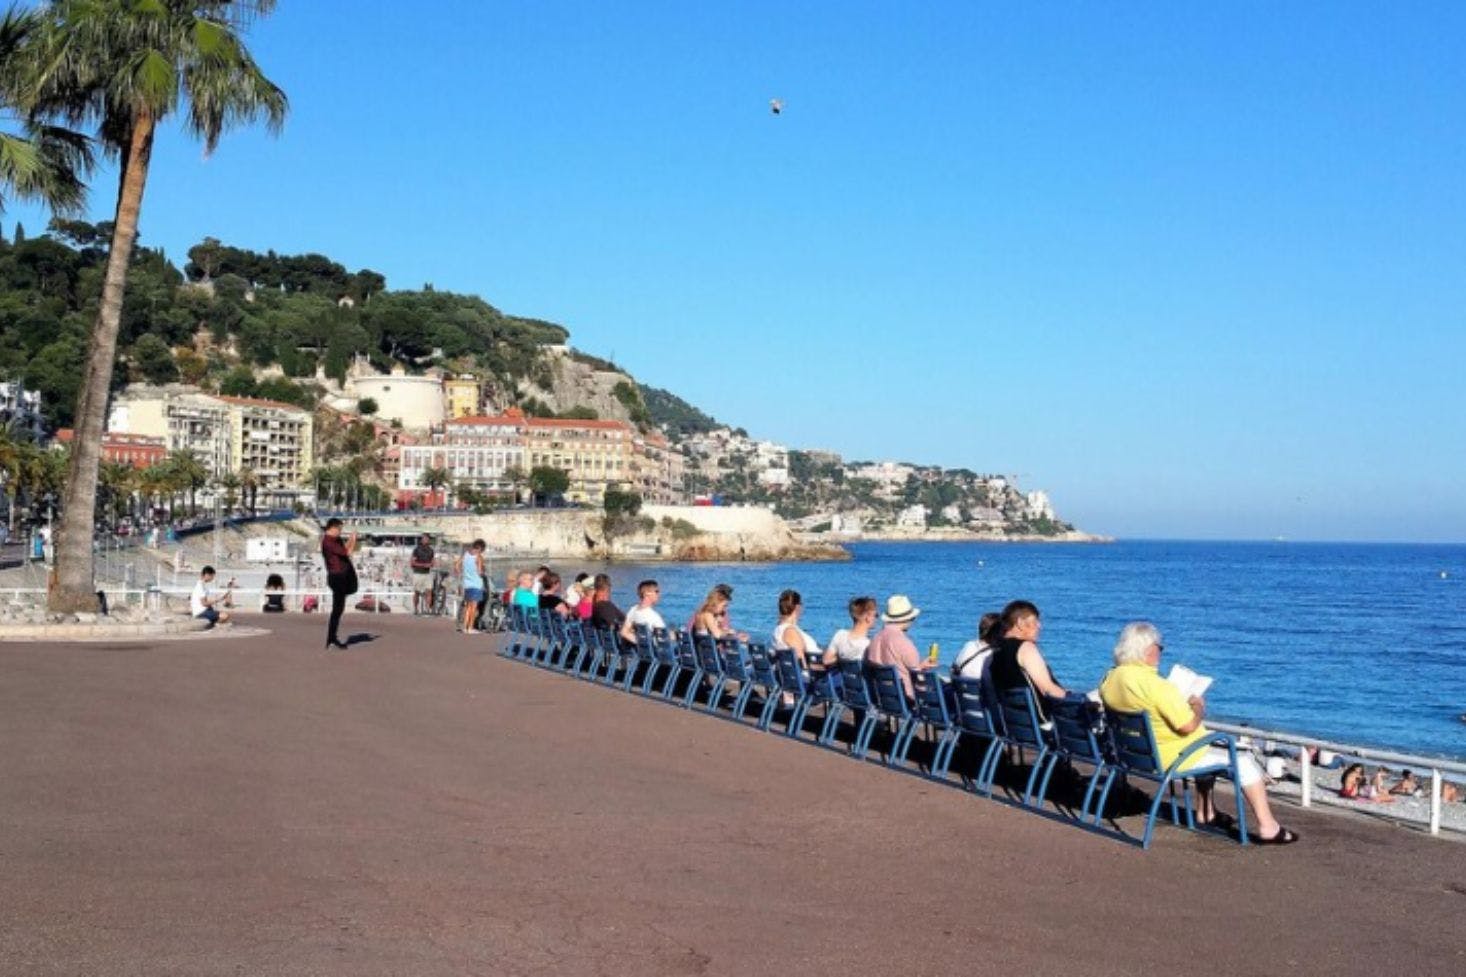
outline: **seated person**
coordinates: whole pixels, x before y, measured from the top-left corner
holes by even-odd
[[[639,600],[637,605],[626,614],[619,632],[621,639],[628,644],[636,644],[635,626],[643,625],[654,631],[666,627],[664,619],[654,608],[660,599],[660,590],[656,580],[644,580],[638,584],[637,592]]]
[[[592,587],[592,595],[590,601],[591,610],[589,619],[591,626],[599,630],[619,631],[627,616],[611,599],[611,581],[607,573],[596,574]]]
[[[552,571],[547,571],[541,578],[541,589],[538,599],[538,606],[543,611],[548,610],[556,613],[563,617],[570,616],[571,611],[561,595],[561,579],[558,574]]]
[[[885,624],[871,641],[866,651],[865,660],[871,665],[893,665],[902,682],[907,699],[914,700],[914,691],[910,676],[912,672],[928,670],[936,665],[934,660],[921,657],[915,645],[907,633],[921,612],[905,595],[897,594],[888,598],[883,620]]]
[[[862,662],[871,640],[870,633],[877,619],[877,600],[872,597],[857,597],[848,602],[847,609],[852,622],[850,627],[836,630],[820,663],[827,668],[834,667],[837,663],[847,661]]]
[[[778,599],[779,620],[773,632],[771,648],[775,651],[792,650],[801,668],[807,670],[812,665],[818,668],[824,665],[825,653],[811,635],[800,627],[799,622],[803,608],[801,595],[795,590],[783,590]]]
[[[1145,712],[1149,714],[1161,763],[1169,768],[1186,748],[1213,735],[1202,723],[1206,705],[1201,698],[1184,699],[1179,688],[1159,675],[1158,666],[1163,647],[1160,631],[1148,622],[1133,622],[1123,628],[1113,653],[1115,665],[1101,682],[1099,691],[1106,708],[1129,713]],[[1253,813],[1258,829],[1252,840],[1265,844],[1287,844],[1297,841],[1298,835],[1277,822],[1268,802],[1262,771],[1249,753],[1237,753],[1237,773],[1242,793]],[[1213,807],[1213,783],[1208,777],[1197,780],[1198,820],[1224,827],[1226,819]],[[1227,763],[1227,750],[1211,747],[1193,753],[1183,769]]]
[[[283,577],[278,574],[270,574],[267,579],[265,585],[264,603],[262,609],[266,613],[283,613],[286,609],[284,604],[286,587]]]
[[[987,685],[990,681],[989,675],[994,643],[998,640],[1002,616],[994,612],[989,612],[982,615],[979,622],[977,638],[968,642],[962,649],[954,660],[951,667],[953,676],[958,677],[980,679]]]
[[[219,607],[232,604],[232,594],[227,590],[220,595],[213,586],[216,573],[212,566],[204,566],[190,596],[190,616],[207,621],[211,626],[229,621],[231,616],[228,611],[220,611]]]
[[[513,592],[511,601],[513,605],[529,608],[538,608],[539,604],[534,574],[528,571],[519,572],[516,586]]]
[[[1044,716],[1044,698],[1069,699],[1069,692],[1057,682],[1036,642],[1041,628],[1041,613],[1033,603],[1023,600],[1014,600],[1004,608],[998,630],[1001,636],[995,643],[988,668],[991,687],[998,693],[1027,686],[1034,690],[1037,709]]]
[[[1363,764],[1353,763],[1346,768],[1342,776],[1339,791],[1340,796],[1347,799],[1370,801],[1387,802],[1392,800],[1384,786],[1385,770],[1378,770],[1372,780],[1367,780]]]
[[[1390,788],[1391,795],[1418,796],[1423,792],[1411,770],[1405,769],[1400,780]]]
[[[729,588],[724,585],[718,585],[713,588],[693,615],[690,628],[695,635],[709,634],[715,641],[730,637],[747,640],[747,635],[741,632],[734,632],[729,624],[728,609],[731,599],[727,594]]]

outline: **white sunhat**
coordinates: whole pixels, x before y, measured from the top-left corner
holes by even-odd
[[[883,619],[886,623],[903,623],[913,620],[921,613],[920,609],[913,606],[907,596],[900,594],[896,594],[888,598]]]

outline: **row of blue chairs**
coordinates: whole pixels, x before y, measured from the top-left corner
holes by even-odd
[[[1195,777],[1229,773],[1236,784],[1236,745],[1224,733],[1194,745],[1168,767],[1161,763],[1148,714],[1095,710],[1086,703],[1048,700],[1042,713],[1030,689],[1009,690],[996,697],[979,679],[955,677],[948,681],[932,670],[911,674],[914,698],[908,699],[897,668],[847,661],[828,671],[802,669],[793,650],[771,650],[761,642],[721,641],[684,631],[635,627],[636,642],[626,643],[615,632],[535,608],[513,607],[504,656],[631,692],[718,714],[771,732],[783,710],[783,736],[799,737],[818,709],[814,743],[835,749],[846,716],[853,723],[847,751],[858,760],[869,758],[877,732],[884,730],[880,759],[888,766],[906,766],[913,743],[923,731],[928,749],[918,772],[940,781],[948,781],[954,757],[964,740],[973,745],[975,762],[959,772],[963,785],[991,798],[1005,756],[1027,761],[1028,774],[1021,791],[1011,791],[1026,806],[1043,807],[1056,769],[1087,770],[1081,803],[1071,812],[1080,823],[1099,829],[1113,786],[1133,778],[1155,784],[1140,843],[1148,849],[1162,804],[1168,802],[1172,823],[1196,829],[1192,788]],[[1229,763],[1181,771],[1195,751],[1213,745],[1225,747]],[[1238,839],[1247,844],[1245,812],[1239,790],[1237,797]],[[758,696],[756,715],[748,716]]]

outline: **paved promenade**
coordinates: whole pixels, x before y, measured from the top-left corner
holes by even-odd
[[[1235,974],[1461,974],[1466,968],[1466,846],[1344,816],[1283,811],[1304,841],[1285,849],[1251,848],[1162,828],[1151,852],[845,757],[498,659],[493,639],[456,636],[443,622],[349,616],[346,629],[380,634],[346,652],[322,652],[322,618],[271,619],[272,637],[112,645],[2,645],[0,657],[0,973],[22,975],[399,975],[960,974],[1111,975],[1187,971]]]

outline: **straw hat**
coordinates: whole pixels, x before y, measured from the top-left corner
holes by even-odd
[[[921,612],[919,608],[914,607],[906,595],[896,594],[888,598],[883,619],[886,623],[904,623],[915,619]]]

